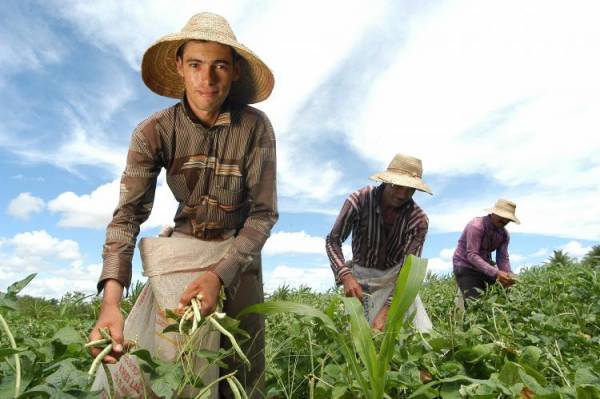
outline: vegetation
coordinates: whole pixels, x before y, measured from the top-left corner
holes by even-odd
[[[422,335],[407,328],[389,328],[387,333],[371,334],[359,317],[360,308],[355,301],[343,298],[335,291],[319,294],[305,288],[293,290],[283,286],[268,299],[262,310],[267,313],[266,378],[269,398],[462,398],[600,398],[600,249],[595,246],[588,255],[578,262],[558,252],[545,264],[523,270],[519,275],[519,283],[508,291],[495,286],[481,299],[471,303],[466,314],[455,309],[456,285],[451,277],[427,276],[420,293],[434,325],[434,332]],[[20,379],[19,392],[21,398],[81,398],[94,397],[88,390],[87,372],[92,362],[84,348],[85,339],[97,316],[98,300],[76,293],[67,295],[59,301],[16,296],[26,281],[13,285],[0,298],[0,314],[7,328],[0,327],[0,398],[14,397],[16,382]],[[126,313],[132,307],[129,299],[122,304]],[[20,375],[17,379],[17,363]]]

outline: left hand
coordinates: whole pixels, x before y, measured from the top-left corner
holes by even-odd
[[[201,303],[201,313],[202,317],[212,314],[216,309],[218,298],[222,283],[217,274],[212,271],[207,271],[199,277],[188,284],[180,299],[177,309],[177,313],[182,313],[185,306],[190,304],[192,298],[199,294],[202,296]]]
[[[383,332],[385,327],[385,323],[387,318],[389,307],[388,305],[384,305],[379,311],[373,320],[371,324],[372,329],[382,332]]]

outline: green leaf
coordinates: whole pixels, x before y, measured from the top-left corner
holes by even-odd
[[[142,349],[131,352],[131,355],[134,355],[144,362],[150,366],[152,370],[156,369],[160,364],[153,359],[152,356],[148,350]]]
[[[532,367],[536,367],[538,364],[542,353],[541,349],[535,346],[528,346],[523,348],[522,352],[518,359],[518,363],[522,364],[526,364]]]
[[[587,368],[583,368],[577,369],[575,376],[575,384],[578,385],[600,385],[600,378],[591,368],[585,367]]]
[[[172,364],[165,363],[158,366],[155,370],[158,376],[151,379],[151,390],[160,397],[171,397],[177,389],[184,381],[184,373],[182,369],[182,365],[178,363]]]
[[[65,345],[73,344],[75,343],[79,344],[83,344],[86,342],[83,338],[80,333],[71,327],[63,327],[55,333],[51,340],[56,340],[60,342]]]
[[[579,399],[600,399],[600,389],[598,389],[598,387],[590,385],[585,385],[587,386],[577,386],[576,389],[576,398]]]
[[[0,308],[2,308],[9,311],[14,311],[18,310],[17,308],[17,304],[15,299],[10,297],[3,293],[0,293]]]
[[[244,315],[251,313],[273,314],[280,313],[293,313],[301,316],[305,316],[315,318],[321,321],[325,327],[334,332],[339,333],[332,319],[328,317],[325,313],[309,305],[287,301],[270,301],[247,307],[236,316],[240,318]]]
[[[427,259],[419,258],[409,254],[402,267],[397,280],[391,306],[388,312],[388,316],[385,327],[385,337],[378,355],[378,359],[381,372],[385,374],[388,368],[393,352],[398,334],[405,321],[405,315],[410,306],[414,301],[423,283],[427,269]]]
[[[8,348],[0,348],[0,361],[4,359],[5,357],[12,356],[12,355],[26,351],[28,349],[22,349],[16,348],[18,349]]]
[[[58,369],[46,378],[46,382],[63,391],[86,386],[88,380],[87,373],[77,369],[73,364],[73,359],[67,359],[58,363]]]
[[[350,324],[350,335],[356,352],[366,368],[370,378],[371,386],[376,387],[383,392],[385,379],[385,375],[379,371],[377,355],[373,341],[370,327],[364,315],[364,308],[362,304],[358,299],[353,297],[349,298],[342,298],[346,312],[349,316]]]
[[[36,277],[37,273],[32,273],[34,274],[31,274],[25,278],[10,285],[7,289],[6,295],[14,298],[24,287],[28,285],[31,280]]]

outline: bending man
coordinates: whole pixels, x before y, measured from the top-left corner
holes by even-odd
[[[516,204],[507,200],[499,199],[493,208],[487,210],[489,214],[483,217],[476,217],[468,223],[460,237],[453,258],[453,271],[459,287],[464,299],[475,298],[490,285],[497,281],[505,287],[511,286],[515,281],[512,275],[508,251],[508,246],[510,238],[509,234],[505,227],[510,221],[521,224],[515,215]],[[495,261],[491,260],[493,251],[496,252]]]
[[[367,316],[373,328],[383,331],[398,274],[407,254],[420,257],[428,228],[428,217],[412,198],[416,190],[433,194],[422,178],[422,165],[420,160],[409,156],[397,154],[390,163],[386,171],[372,175],[370,179],[383,183],[376,187],[368,186],[353,192],[345,202],[326,241],[326,249],[337,284],[343,284],[345,295],[356,297],[363,302]],[[431,329],[431,324],[417,296],[417,311],[415,323],[417,327],[426,330]],[[352,260],[346,263],[342,250],[342,244],[348,237],[352,232]],[[364,295],[365,290],[369,297]]]

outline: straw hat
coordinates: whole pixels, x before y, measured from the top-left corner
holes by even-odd
[[[508,219],[516,223],[516,224],[520,224],[519,219],[515,215],[516,205],[514,202],[504,199],[498,199],[495,204],[493,208],[485,209],[486,211],[497,215],[503,218]]]
[[[256,103],[264,100],[269,97],[274,85],[274,77],[269,68],[250,50],[238,42],[228,22],[221,16],[205,12],[193,16],[179,33],[175,33],[164,36],[147,49],[143,57],[141,67],[142,79],[151,90],[160,95],[174,98],[181,99],[184,91],[184,83],[176,68],[176,53],[180,46],[190,40],[203,40],[215,42],[232,47],[239,56],[238,61],[241,65],[240,79],[232,83],[229,98],[239,103],[246,104]]]
[[[393,184],[413,188],[433,195],[432,191],[426,183],[422,179],[422,165],[421,160],[401,154],[396,154],[385,171],[370,176],[370,179],[381,182]]]

